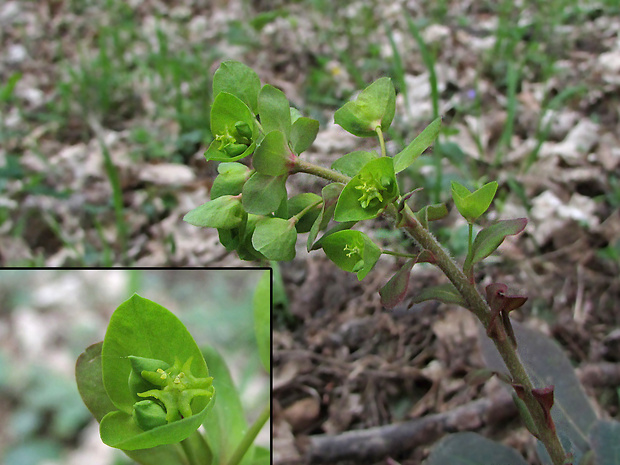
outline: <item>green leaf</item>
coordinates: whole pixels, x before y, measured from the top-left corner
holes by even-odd
[[[560,346],[553,340],[540,332],[527,328],[513,320],[512,324],[519,346],[519,354],[527,373],[536,388],[554,384],[554,405],[551,410],[551,414],[562,443],[571,443],[575,455],[573,463],[578,463],[581,455],[590,448],[587,438],[591,427],[598,419],[574,371],[572,364]],[[480,330],[479,338],[482,354],[487,366],[491,369],[498,372],[507,372],[505,365],[491,339],[486,336],[486,331]],[[511,390],[510,386],[505,386]]]
[[[180,363],[187,366],[187,372],[196,378],[207,379],[209,374],[205,361],[193,338],[177,317],[160,305],[134,294],[131,298],[119,306],[111,317],[102,346],[102,376],[105,389],[111,401],[119,410],[107,413],[101,421],[100,432],[103,442],[112,447],[128,450],[143,449],[178,442],[186,438],[197,429],[213,406],[215,395],[209,398],[204,396],[195,397],[191,403],[191,415],[144,432],[132,418],[134,395],[130,389],[128,382],[132,369],[129,355],[151,359],[161,360],[172,366]]]
[[[437,300],[446,304],[455,304],[467,308],[466,304],[462,297],[451,283],[436,285],[437,286],[426,287],[417,295],[412,299],[412,303],[415,304],[429,300]]]
[[[395,114],[395,92],[393,84],[389,78],[385,77],[377,80],[361,92],[355,101],[348,102],[343,107],[336,111],[334,118],[335,123],[339,125],[349,132],[360,137],[371,137],[376,135],[376,128],[380,127],[384,132],[388,130]]]
[[[358,280],[362,280],[372,269],[381,255],[381,250],[367,235],[359,231],[349,230],[344,230],[333,233],[321,239],[322,247],[326,254],[337,266],[346,271],[357,273]]]
[[[286,199],[287,194],[285,185],[286,181],[286,176],[269,176],[259,173],[254,173],[244,185],[242,192],[242,203],[243,207],[246,212],[260,215],[267,215],[275,212]]]
[[[117,409],[108,396],[103,385],[102,378],[101,351],[103,342],[99,342],[88,347],[78,358],[76,365],[76,378],[78,390],[86,406],[98,422],[109,412]]]
[[[458,210],[465,219],[470,223],[472,223],[485,212],[488,210],[497,190],[498,186],[497,182],[493,181],[486,184],[474,192],[470,192],[467,188],[457,182],[452,181],[452,196]]]
[[[506,464],[515,465],[527,465],[527,463],[517,451],[500,443],[490,440],[476,433],[468,432],[463,432],[449,435],[440,440],[433,448],[425,463],[429,465],[502,465]]]
[[[248,106],[236,96],[227,92],[220,92],[215,98],[211,108],[211,129],[214,139],[205,153],[206,160],[226,161],[231,162],[242,158],[250,154],[256,146],[255,141],[258,136],[258,131],[255,118]],[[251,132],[251,138],[247,138],[247,131]]]
[[[381,302],[384,307],[388,308],[392,308],[402,301],[407,291],[409,280],[410,271],[416,262],[416,260],[412,258],[407,260],[404,265],[400,268],[380,290]]]
[[[444,218],[449,213],[445,204],[441,203],[442,204],[429,205],[424,207],[415,213],[416,218],[419,220],[425,229],[428,229],[428,222],[438,220]]]
[[[620,462],[620,422],[612,420],[598,420],[590,430],[590,440],[596,459],[596,465],[618,465]]]
[[[238,228],[230,229],[218,229],[219,238],[221,243],[225,246],[228,251],[235,251],[241,260],[251,261],[262,260],[266,258],[252,246],[252,236],[257,222],[262,216],[251,214],[247,214],[246,219]]]
[[[209,367],[213,380],[213,384],[218,394],[218,398],[212,411],[203,423],[206,440],[213,453],[213,465],[226,464],[236,448],[246,433],[248,428],[238,391],[235,386],[226,363],[222,357],[213,347],[207,346],[202,349],[202,353]],[[252,461],[252,454],[250,450],[243,458],[239,465],[249,465]]]
[[[288,200],[288,218],[291,218],[312,205],[316,205],[306,212],[295,225],[298,233],[304,233],[309,232],[322,210],[322,198],[316,194],[312,193],[302,193],[293,197]]]
[[[254,316],[254,325],[260,359],[267,372],[270,373],[271,363],[271,327],[270,323],[271,319],[271,272],[266,270],[263,274],[257,285],[253,298]]]
[[[224,61],[213,75],[213,95],[216,96],[221,92],[227,92],[236,96],[248,106],[255,115],[258,111],[257,101],[261,86],[260,79],[256,72],[249,67],[237,61]]]
[[[374,218],[381,212],[384,207],[395,199],[399,193],[393,167],[393,159],[386,157],[382,157],[370,161],[347,183],[340,196],[335,209],[334,218],[337,222],[357,221]]]
[[[289,169],[292,163],[292,157],[295,156],[291,152],[284,135],[280,130],[274,130],[267,134],[257,147],[252,160],[253,165],[257,172],[270,176],[277,176],[289,173]]]
[[[190,224],[200,227],[208,227],[226,229],[230,229],[239,226],[244,218],[244,211],[239,196],[223,195],[200,206],[192,210],[185,215],[183,220]]]
[[[283,92],[273,86],[266,83],[260,91],[258,99],[258,105],[260,120],[264,133],[267,134],[273,131],[278,131],[282,132],[287,140],[289,139],[291,130],[291,117],[289,104],[288,100]]]
[[[79,392],[85,404],[98,422],[108,413],[117,409],[109,398],[103,384],[102,375],[101,353],[103,342],[99,342],[88,347],[79,357],[76,364],[76,379]],[[162,463],[183,465],[184,456],[174,445],[162,445],[149,449],[130,451],[123,451],[133,460],[144,465],[161,465]]]
[[[408,167],[434,142],[438,135],[440,130],[442,121],[440,116],[431,123],[405,148],[394,157],[394,168],[396,173],[399,173]]]
[[[322,197],[323,201],[320,213],[314,222],[311,228],[307,241],[307,247],[308,251],[312,250],[314,242],[319,232],[325,229],[332,218],[338,198],[344,187],[343,183],[338,183],[334,182],[329,184],[322,189]]]
[[[319,121],[305,117],[298,117],[292,125],[290,135],[290,142],[295,153],[299,155],[310,147],[316,138],[319,130]]]
[[[279,218],[268,218],[261,218],[257,223],[252,239],[253,246],[269,260],[286,261],[292,260],[295,256],[295,247],[297,236],[297,232],[293,222]]]
[[[366,152],[368,151],[355,151],[344,155],[332,163],[331,168],[347,176],[352,177],[356,176],[365,165],[371,160],[379,158],[379,156],[376,151]]]
[[[470,254],[468,254],[464,263],[464,270],[467,275],[474,265],[487,257],[497,249],[508,235],[515,235],[523,231],[527,223],[527,219],[522,218],[507,220],[501,220],[481,230],[477,235],[473,243]]]
[[[213,200],[224,195],[236,195],[241,194],[243,186],[250,176],[250,170],[247,166],[240,163],[234,162],[228,163],[224,162],[219,164],[217,169],[219,174],[214,181],[210,191],[211,199]]]

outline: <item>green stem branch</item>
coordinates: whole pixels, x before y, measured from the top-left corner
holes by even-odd
[[[254,441],[259,432],[270,417],[271,408],[269,403],[262,411],[257,419],[244,436],[238,446],[229,460],[227,465],[237,465],[241,460]]]
[[[420,224],[409,207],[405,204],[399,214],[396,204],[390,204],[386,210],[386,215],[390,216],[395,220],[400,218],[399,224],[412,238],[416,244],[432,253],[435,258],[437,265],[449,279],[464,299],[468,309],[479,319],[486,330],[489,326],[491,311],[486,301],[477,288],[469,279],[432,234]],[[520,359],[503,326],[499,324],[497,328],[497,335],[493,340],[511,376],[513,383],[522,385],[525,389],[524,401],[530,413],[539,432],[539,438],[544,445],[550,456],[554,465],[564,465],[566,454],[556,433],[547,426],[543,410],[531,392],[533,385]],[[309,173],[331,181],[346,183],[351,179],[334,170],[321,167],[297,158],[293,171]],[[236,465],[231,461],[230,465]]]
[[[467,277],[432,234],[421,225],[406,204],[401,213],[403,215],[401,223],[405,229],[419,245],[432,253],[436,260],[436,264],[444,273],[463,297],[469,309],[478,317],[486,330],[489,326],[491,311],[486,301],[475,286]],[[565,452],[556,433],[547,426],[543,410],[531,392],[533,385],[514,347],[506,333],[503,325],[498,325],[498,335],[492,339],[506,365],[514,383],[522,385],[525,389],[524,401],[532,417],[539,432],[540,438],[548,452],[554,465],[563,465],[566,457]]]
[[[415,255],[404,253],[387,250],[382,250],[382,254],[386,254],[400,257],[411,258],[415,259],[417,256]]]
[[[315,175],[330,181],[339,182],[345,184],[349,182],[351,178],[334,170],[311,163],[299,157],[296,157],[293,163],[291,170],[292,173],[302,172]]]
[[[374,130],[377,134],[380,143],[381,153],[383,157],[387,156],[386,147],[385,148],[385,143],[381,127],[379,126]]]

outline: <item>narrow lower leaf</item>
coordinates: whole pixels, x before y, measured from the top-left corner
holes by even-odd
[[[428,300],[436,300],[448,304],[455,304],[466,308],[466,304],[462,297],[451,283],[447,283],[439,285],[424,288],[420,293],[413,298],[412,303],[416,304]]]
[[[394,168],[396,173],[399,173],[408,167],[434,142],[438,135],[441,128],[442,118],[438,117],[431,123],[405,148],[394,157]]]
[[[416,259],[408,259],[405,263],[390,279],[380,290],[381,302],[384,307],[389,308],[393,308],[404,299],[408,288],[409,278],[410,271],[416,262]]]
[[[527,223],[527,219],[522,218],[507,220],[501,220],[481,230],[477,235],[472,246],[471,252],[466,258],[464,265],[464,270],[467,275],[474,265],[490,255],[498,248],[507,236],[515,235],[523,231]]]
[[[344,187],[343,183],[338,183],[334,182],[329,184],[322,189],[322,200],[323,198],[322,208],[320,213],[314,222],[310,230],[307,241],[307,249],[308,251],[312,250],[318,233],[326,228],[333,216],[337,200]]]

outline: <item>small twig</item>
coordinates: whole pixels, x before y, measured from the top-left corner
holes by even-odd
[[[421,445],[430,443],[449,432],[477,429],[486,424],[495,424],[509,420],[518,413],[509,393],[502,389],[496,395],[471,402],[448,412],[436,414],[398,424],[376,427],[363,430],[351,431],[337,435],[320,435],[312,436],[306,454],[307,463],[330,463],[342,460],[353,460],[365,463],[389,456],[393,457]]]

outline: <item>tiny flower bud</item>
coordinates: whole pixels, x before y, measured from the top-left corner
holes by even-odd
[[[132,417],[139,427],[146,431],[167,424],[166,417],[166,413],[163,407],[156,402],[151,400],[141,400],[143,401],[136,402],[133,407]]]
[[[248,123],[242,121],[238,121],[235,123],[235,127],[240,136],[246,138],[250,140],[252,139],[252,131]]]
[[[233,157],[240,155],[247,149],[247,145],[241,144],[232,144],[223,148],[223,150],[228,156]]]

